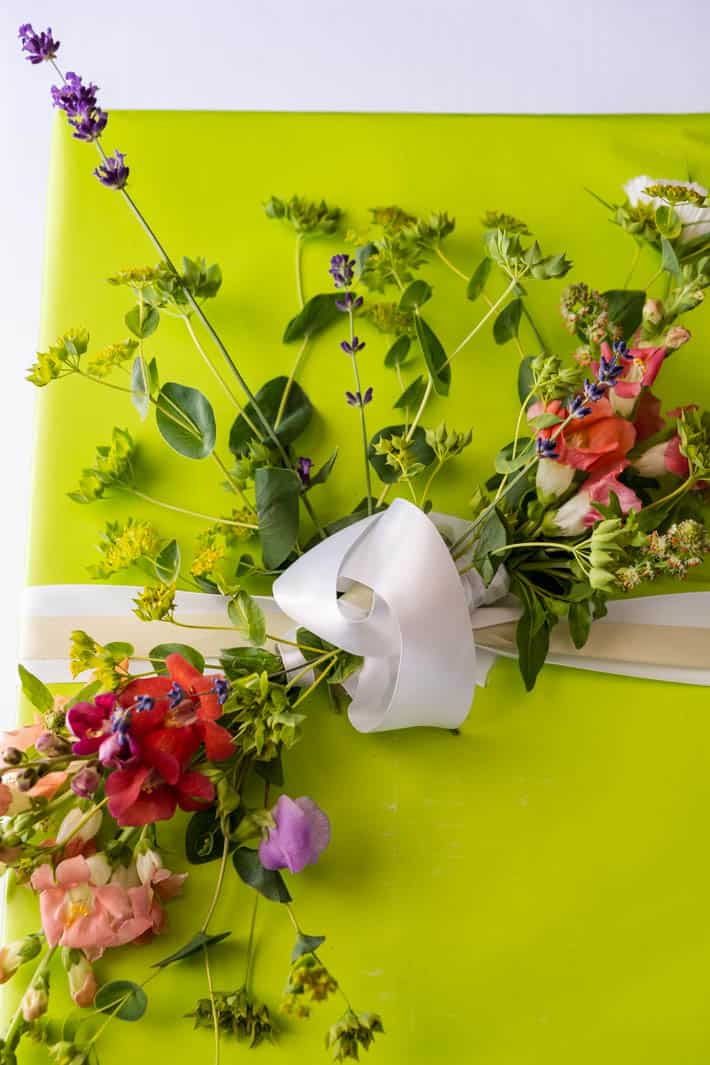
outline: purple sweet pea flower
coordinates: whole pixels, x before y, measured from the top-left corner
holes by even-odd
[[[299,873],[309,864],[314,864],[330,842],[330,823],[327,816],[311,798],[303,797],[294,800],[285,795],[281,795],[272,811],[275,827],[271,829],[268,838],[260,844],[259,857],[264,868],[272,870],[286,868],[292,873]]]
[[[34,65],[55,59],[61,42],[53,40],[51,28],[39,33],[34,30],[31,24],[24,24],[19,27],[18,33],[21,43],[21,48],[26,54],[25,58]]]
[[[313,466],[313,462],[309,457],[301,456],[296,463],[296,471],[304,487],[309,487],[311,483],[311,471]]]
[[[106,158],[104,162],[94,169],[93,173],[102,185],[108,188],[118,190],[122,189],[126,186],[130,170],[124,163],[125,158],[125,154],[116,150],[113,155]]]
[[[64,111],[70,119],[93,112],[97,107],[97,95],[98,87],[92,83],[85,84],[80,76],[73,72],[67,72],[63,83],[60,87],[52,86],[51,93],[54,106]]]
[[[110,731],[110,720],[116,701],[116,696],[112,693],[97,695],[93,703],[81,702],[74,705],[67,713],[67,724],[71,732],[78,740],[73,745],[72,749],[75,754],[82,755],[92,754],[97,752]]]

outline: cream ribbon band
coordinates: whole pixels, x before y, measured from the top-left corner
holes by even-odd
[[[461,576],[444,541],[455,539],[468,524],[460,519],[425,513],[403,500],[396,500],[386,511],[341,530],[300,557],[274,584],[273,597],[256,597],[266,616],[268,633],[285,640],[302,625],[330,643],[364,657],[363,667],[346,683],[353,700],[348,715],[357,730],[367,732],[426,725],[450,728],[460,725],[469,712],[476,684],[483,685],[496,655],[515,656],[514,623],[521,611],[515,599],[507,594],[507,576],[502,566],[488,589],[473,569]],[[587,646],[576,651],[563,624],[553,630],[549,662],[581,669],[700,685],[710,685],[710,591],[611,601],[608,616],[594,623]],[[139,660],[147,660],[149,650],[159,643],[195,643],[207,658],[215,658],[222,648],[239,643],[237,634],[208,630],[183,631],[166,622],[141,623],[130,611],[138,588],[121,586],[58,585],[30,587],[26,592],[20,657],[27,668],[49,683],[72,680],[67,655],[70,631],[83,628],[101,643],[117,640],[133,643]],[[189,625],[229,626],[226,599],[208,594],[178,592],[177,617]],[[278,645],[289,669],[302,662],[285,643]]]

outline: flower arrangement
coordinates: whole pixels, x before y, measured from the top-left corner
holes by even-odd
[[[3,1036],[0,1061],[11,1065],[25,1036],[43,1042],[55,1063],[88,1063],[107,1024],[143,1016],[149,980],[196,953],[203,957],[208,994],[194,1005],[194,1026],[212,1031],[217,1062],[222,1034],[258,1046],[277,1024],[251,987],[251,935],[245,983],[231,992],[214,990],[209,958],[229,932],[211,932],[213,913],[228,870],[289,915],[297,937],[287,974],[283,1011],[304,1018],[314,1005],[341,994],[346,1009],[327,1031],[326,1045],[334,1061],[356,1058],[384,1031],[379,1015],[355,1010],[319,952],[324,936],[304,933],[294,913],[289,882],[326,852],[332,829],[327,815],[311,797],[291,797],[285,789],[283,757],[298,739],[309,695],[322,685],[336,711],[349,701],[344,684],[363,660],[300,628],[292,644],[302,664],[287,666],[249,589],[251,577],[274,577],[317,541],[384,508],[396,487],[429,513],[435,479],[472,441],[472,432],[425,424],[429,400],[451,390],[453,362],[489,323],[496,342],[518,350],[520,407],[512,438],[495,456],[491,478],[473,492],[467,530],[447,545],[463,576],[473,569],[488,587],[504,565],[510,588],[523,606],[516,634],[521,678],[531,689],[547,655],[551,630],[564,619],[578,648],[609,600],[663,574],[682,578],[710,552],[703,506],[710,477],[710,416],[693,404],[664,413],[653,388],[666,360],[691,338],[681,319],[702,302],[710,280],[710,198],[697,183],[635,178],[621,204],[602,204],[637,247],[649,244],[658,254],[658,271],[644,287],[601,291],[579,282],[564,289],[559,306],[577,350],[567,360],[548,350],[526,300],[526,285],[562,279],[573,266],[563,253],[544,254],[524,221],[492,211],[484,216],[486,255],[470,276],[449,260],[444,245],[456,222],[443,212],[417,218],[398,206],[376,207],[367,235],[348,234],[322,271],[327,290],[306,299],[299,266],[305,244],[342,235],[343,211],[324,202],[270,197],[265,217],[294,231],[299,312],[286,324],[283,343],[297,345],[292,371],[252,391],[204,309],[220,292],[221,269],[202,258],[184,258],[179,269],[131,196],[125,153],[103,148],[109,116],[99,105],[97,86],[57,66],[58,41],[23,24],[20,43],[31,64],[50,63],[59,77],[51,95],[78,140],[93,143],[101,158],[93,173],[103,186],[118,193],[152,244],[159,263],[121,270],[108,280],[133,297],[124,321],[130,336],[96,352],[85,328],[70,328],[30,367],[29,380],[40,388],[74,375],[126,395],[142,420],[153,414],[165,445],[188,460],[211,459],[230,497],[224,514],[206,515],[150,496],[139,486],[134,461],[139,446],[127,430],[116,427],[70,496],[81,505],[126,492],[169,512],[180,511],[203,524],[186,571],[184,547],[147,521],[108,522],[91,575],[99,580],[136,566],[147,578],[134,606],[137,617],[195,629],[177,615],[178,587],[227,596],[230,623],[219,659],[208,662],[198,648],[179,642],[153,647],[150,672],[135,673],[130,643],[101,644],[85,631],[72,634],[73,675],[89,678],[73,698],[56,696],[21,666],[22,689],[36,710],[36,721],[2,736],[0,774],[1,860],[38,898],[42,929],[0,950],[0,981],[37,961],[18,1009]],[[314,410],[297,377],[311,339],[330,330],[352,368],[352,388],[344,394],[362,442],[362,486],[350,513],[324,523],[312,498],[337,465],[337,452],[317,460],[298,453],[297,443]],[[165,868],[159,837],[161,825],[184,813],[187,861],[216,864],[215,890],[194,938],[163,959],[144,982],[100,981],[94,967],[107,952],[160,935],[187,874]],[[179,321],[235,410],[227,461],[218,452],[215,414],[207,396],[191,386],[162,381],[148,342],[165,317]],[[435,257],[461,278],[464,308],[481,301],[486,311],[448,352],[422,313],[434,291],[423,275]],[[385,363],[400,382],[396,421],[371,432],[378,399],[362,373],[363,319],[387,336]],[[70,1033],[50,1017],[50,962],[59,954],[74,1003],[86,1012]],[[262,801],[246,801],[258,780]]]

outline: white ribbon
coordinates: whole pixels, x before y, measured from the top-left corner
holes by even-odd
[[[403,500],[396,500],[387,510],[341,530],[300,557],[274,584],[273,597],[256,597],[288,669],[302,668],[305,660],[285,642],[301,626],[342,649],[364,657],[363,667],[345,682],[352,697],[349,714],[353,726],[363,733],[423,725],[456,728],[470,711],[476,684],[483,684],[496,655],[514,656],[513,623],[520,615],[519,603],[508,595],[507,574],[502,566],[488,588],[472,568],[461,576],[444,540],[454,541],[468,525],[461,519],[425,513]],[[554,630],[548,662],[575,668],[710,686],[710,591],[613,601],[607,617],[594,623],[588,645],[581,653],[574,648],[563,625]],[[26,666],[46,681],[71,680],[66,655],[70,631],[84,628],[101,643],[122,639],[134,644],[138,658],[147,659],[149,649],[159,643],[196,642],[208,658],[235,641],[222,631],[202,630],[198,639],[165,622],[142,623],[130,612],[136,587],[82,586],[39,586],[27,590],[21,656]],[[228,626],[227,599],[206,594],[178,592],[177,617],[192,625]],[[466,569],[469,554],[459,562]]]

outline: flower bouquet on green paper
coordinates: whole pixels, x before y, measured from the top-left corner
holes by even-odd
[[[142,655],[124,638],[103,644],[85,630],[72,633],[71,668],[84,685],[72,698],[55,697],[39,678],[21,667],[23,690],[37,712],[35,722],[2,737],[0,860],[37,895],[40,930],[0,951],[2,981],[36,962],[18,1009],[3,1037],[0,1062],[14,1062],[24,1037],[42,1041],[55,1062],[89,1062],[107,1024],[142,1017],[153,979],[197,953],[204,960],[206,991],[191,1014],[196,1028],[212,1030],[217,1062],[222,1035],[256,1047],[279,1026],[253,990],[254,913],[263,898],[292,922],[296,945],[285,969],[284,1013],[305,1019],[314,1005],[341,996],[345,1012],[332,1018],[325,1042],[333,1061],[356,1058],[384,1032],[381,1018],[352,1004],[319,952],[325,936],[304,932],[292,907],[292,878],[327,855],[332,824],[315,799],[287,791],[288,750],[297,742],[312,691],[327,691],[334,713],[365,697],[359,677],[374,651],[366,639],[339,642],[318,621],[273,633],[270,612],[253,592],[254,581],[309,570],[309,595],[337,543],[338,619],[378,619],[378,587],[346,569],[363,535],[386,528],[385,516],[399,515],[414,537],[435,530],[443,573],[453,574],[468,628],[463,638],[463,703],[471,706],[474,644],[470,622],[479,606],[505,600],[514,614],[514,647],[525,687],[532,688],[560,628],[581,654],[609,602],[663,574],[682,578],[710,552],[704,505],[710,473],[710,415],[692,403],[668,411],[654,389],[665,364],[691,338],[684,322],[710,285],[710,198],[695,182],[630,180],[622,204],[602,204],[636,247],[625,289],[596,289],[581,281],[556,290],[573,265],[563,253],[543,251],[526,223],[496,210],[484,214],[485,255],[470,277],[448,258],[446,242],[456,223],[444,211],[420,218],[397,206],[375,206],[367,233],[346,231],[343,209],[296,196],[266,200],[264,224],[290,227],[295,252],[297,312],[284,326],[283,343],[295,349],[291,372],[252,388],[209,318],[208,304],[219,295],[223,271],[202,256],[175,261],[132,196],[127,155],[104,147],[109,117],[99,104],[97,86],[57,66],[58,42],[24,24],[19,37],[29,62],[55,68],[52,98],[79,141],[92,143],[100,158],[93,174],[124,201],[158,262],[119,270],[108,280],[131,297],[115,343],[96,351],[84,325],[72,326],[35,360],[28,379],[42,389],[76,375],[123,398],[137,421],[153,418],[166,448],[214,473],[227,493],[221,513],[208,514],[146,492],[139,475],[140,429],[114,428],[70,493],[80,506],[125,493],[155,506],[156,519],[108,522],[89,573],[99,581],[125,571],[142,572],[146,584],[134,601],[136,618],[173,626],[177,636]],[[434,511],[436,479],[473,442],[471,428],[428,423],[429,400],[449,395],[464,351],[474,355],[476,337],[491,329],[497,345],[516,348],[520,410],[482,485],[461,487],[463,519],[445,519]],[[361,478],[346,514],[322,519],[323,486],[338,473],[338,453],[302,455],[298,441],[313,416],[314,405],[298,378],[314,338],[327,338],[352,369],[352,382],[342,399],[342,433],[354,433],[362,452]],[[215,889],[194,936],[141,980],[101,982],[95,971],[105,954],[161,934],[187,874],[164,866],[160,826],[184,814],[187,861],[215,864]],[[245,980],[230,992],[214,989],[209,959],[232,930],[212,931],[212,917],[226,877],[232,874],[253,889]],[[150,347],[154,332],[175,322],[234,410],[225,451],[219,446],[215,412],[207,396],[190,384],[165,380]],[[435,294],[426,268],[437,258],[461,280],[460,341],[446,348],[427,318]],[[364,323],[380,332],[384,362],[400,385],[393,412],[384,412],[366,374]],[[551,351],[529,306],[528,287],[542,282],[572,336],[568,355]],[[83,1012],[70,1037],[51,1012],[50,961],[60,956],[73,999]],[[185,592],[211,596],[227,611],[223,625],[195,623],[181,610]],[[307,247],[322,255],[322,291],[305,293],[300,262]],[[642,288],[631,285],[643,245],[657,252],[658,270]],[[199,531],[191,545],[170,536],[170,515],[189,515]],[[378,694],[385,728],[394,690],[391,674]],[[212,655],[199,648],[217,631],[221,649]]]

